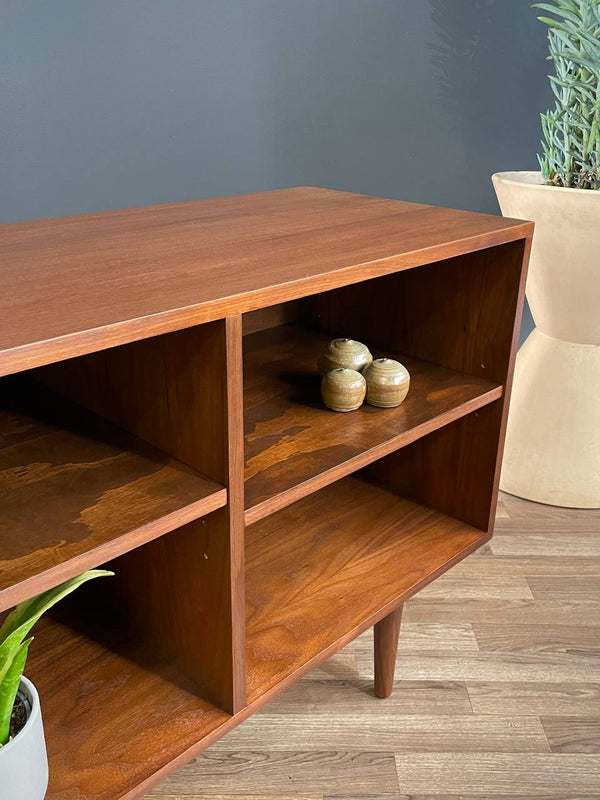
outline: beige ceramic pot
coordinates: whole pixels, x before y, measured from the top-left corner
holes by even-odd
[[[558,188],[543,185],[540,172],[506,172],[495,174],[492,178],[502,212],[507,217],[534,220],[535,227],[526,292],[536,327],[518,353],[509,415],[501,484],[503,490],[528,499],[559,506],[590,508],[600,507],[600,191]]]

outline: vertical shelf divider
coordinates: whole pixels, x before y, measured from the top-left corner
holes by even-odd
[[[231,713],[236,713],[246,706],[247,698],[246,675],[246,660],[245,571],[244,488],[244,435],[243,390],[242,315],[225,318],[227,435],[227,472],[228,505],[224,511],[228,517],[228,526],[230,553],[232,684]]]

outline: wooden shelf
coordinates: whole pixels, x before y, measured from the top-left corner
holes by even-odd
[[[246,532],[247,652],[248,696],[249,703],[301,671],[306,671],[391,611],[396,606],[486,541],[490,535],[448,516],[409,501],[353,476],[306,498],[248,528]]]
[[[50,769],[50,782],[46,800],[62,800],[67,797],[106,800],[128,797],[132,790],[143,792],[144,782],[164,769],[183,763],[198,751],[200,741],[231,719],[229,715],[204,700],[179,670],[172,664],[152,659],[147,651],[126,645],[115,635],[107,642],[96,641],[48,617],[36,629],[36,641],[28,663],[27,674],[35,682],[41,698]]]
[[[0,610],[5,609],[72,576],[117,556],[226,504],[226,492],[224,488],[146,443],[32,382],[4,380],[2,384],[3,407],[0,411],[0,493],[2,500],[0,523]]]
[[[500,398],[503,388],[498,384],[403,355],[398,356],[411,372],[411,387],[405,402],[398,409],[378,409],[365,404],[356,412],[342,416],[324,408],[320,395],[320,378],[316,369],[316,360],[332,337],[288,324],[245,336],[244,344],[245,482],[245,521],[249,524],[397,449]]]

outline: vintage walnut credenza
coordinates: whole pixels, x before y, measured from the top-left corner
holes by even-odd
[[[119,800],[136,798],[363,631],[375,624],[376,695],[386,696],[391,690],[402,602],[491,537],[532,223],[309,187],[5,225],[1,230],[0,368],[2,391],[0,478],[0,611],[93,566],[110,563],[117,576],[90,583],[37,628],[27,672],[41,694],[50,764],[49,800]],[[397,356],[411,370],[411,392],[398,409],[363,408],[347,415],[327,411],[320,402],[316,359],[333,334],[359,339],[381,354]]]

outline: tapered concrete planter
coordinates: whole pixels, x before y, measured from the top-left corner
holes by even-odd
[[[29,709],[27,722],[20,732],[10,741],[0,748],[0,800],[43,800],[48,784],[48,766],[39,697],[33,684],[27,678],[22,678],[20,688],[21,695]]]
[[[600,191],[559,188],[542,185],[540,172],[504,172],[491,176],[504,216],[532,220],[536,223],[526,292],[536,327],[518,353],[509,415],[501,484],[503,490],[525,498],[554,505],[585,508],[600,508]]]

